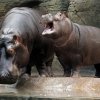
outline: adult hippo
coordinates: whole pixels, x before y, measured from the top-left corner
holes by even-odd
[[[95,27],[89,26],[80,25],[72,22],[67,16],[64,12],[58,12],[57,14],[53,16],[54,15],[50,14],[42,15],[42,22],[45,26],[45,29],[42,34],[43,35],[46,37],[50,38],[54,41],[55,47],[55,51],[58,58],[60,62],[64,68],[64,72],[65,76],[70,76],[71,74],[72,65],[73,66],[79,66],[94,65],[96,69],[95,77],[100,77],[100,29]]]
[[[44,76],[51,76],[52,72],[51,73],[51,68],[53,57],[53,49],[50,48],[52,48],[51,41],[45,38],[42,38],[42,34],[43,28],[40,24],[40,17],[41,17],[36,10],[33,10],[29,8],[21,7],[17,7],[12,9],[5,15],[5,16],[3,20],[0,33],[1,33],[0,40],[0,83],[15,83],[19,76],[20,76],[25,73],[29,74],[30,76],[31,72],[31,66],[36,65],[39,75]]]

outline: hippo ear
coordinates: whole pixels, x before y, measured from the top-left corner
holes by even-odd
[[[68,12],[66,11],[61,11],[62,14],[66,17],[68,17]]]

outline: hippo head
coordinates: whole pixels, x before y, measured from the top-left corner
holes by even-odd
[[[63,36],[66,36],[64,35],[70,31],[71,24],[69,19],[68,18],[67,13],[63,12],[58,12],[58,13],[54,15],[50,14],[42,15],[42,20],[45,27],[45,29],[42,33],[42,35],[50,38],[54,39],[54,40],[59,38]]]
[[[19,76],[24,72],[25,72],[25,66],[27,65],[29,57],[28,51],[26,46],[22,44],[24,43],[23,42],[21,38],[19,38],[21,37],[17,35],[12,32],[11,32],[8,34],[5,33],[1,34],[0,41],[0,84],[11,84],[15,83]]]

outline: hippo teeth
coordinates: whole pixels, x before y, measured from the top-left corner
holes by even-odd
[[[42,33],[42,35],[50,34],[54,33],[55,30],[54,29],[53,22],[49,22],[45,24],[45,29]]]
[[[55,31],[54,29],[47,29],[49,28],[45,29],[42,33],[42,35],[49,35],[56,32]]]

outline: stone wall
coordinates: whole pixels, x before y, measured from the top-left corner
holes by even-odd
[[[0,17],[1,19],[3,15],[4,16],[7,11],[14,7],[19,7],[23,6],[26,7],[37,8],[38,6],[41,2],[40,0],[0,0]]]
[[[63,10],[67,11],[68,9],[69,4],[69,0],[40,0],[43,2],[39,5],[40,9],[42,9],[47,12],[55,13],[55,12]]]
[[[100,27],[100,0],[70,0],[70,5],[68,9],[70,18],[75,22],[82,24],[90,25],[98,27]]]
[[[50,12],[54,13],[61,10],[67,11],[69,12],[69,16],[71,19],[72,20],[75,22],[82,24],[90,25],[100,27],[100,0],[0,0],[0,17],[1,17],[10,9],[17,6],[25,6],[38,9],[47,12],[45,13]]]
[[[14,7],[19,6],[25,6],[38,9],[42,10],[42,9],[47,12],[51,12],[56,11],[56,12],[60,10],[67,10],[68,8],[69,0],[0,0],[0,16],[4,15],[8,10]]]

